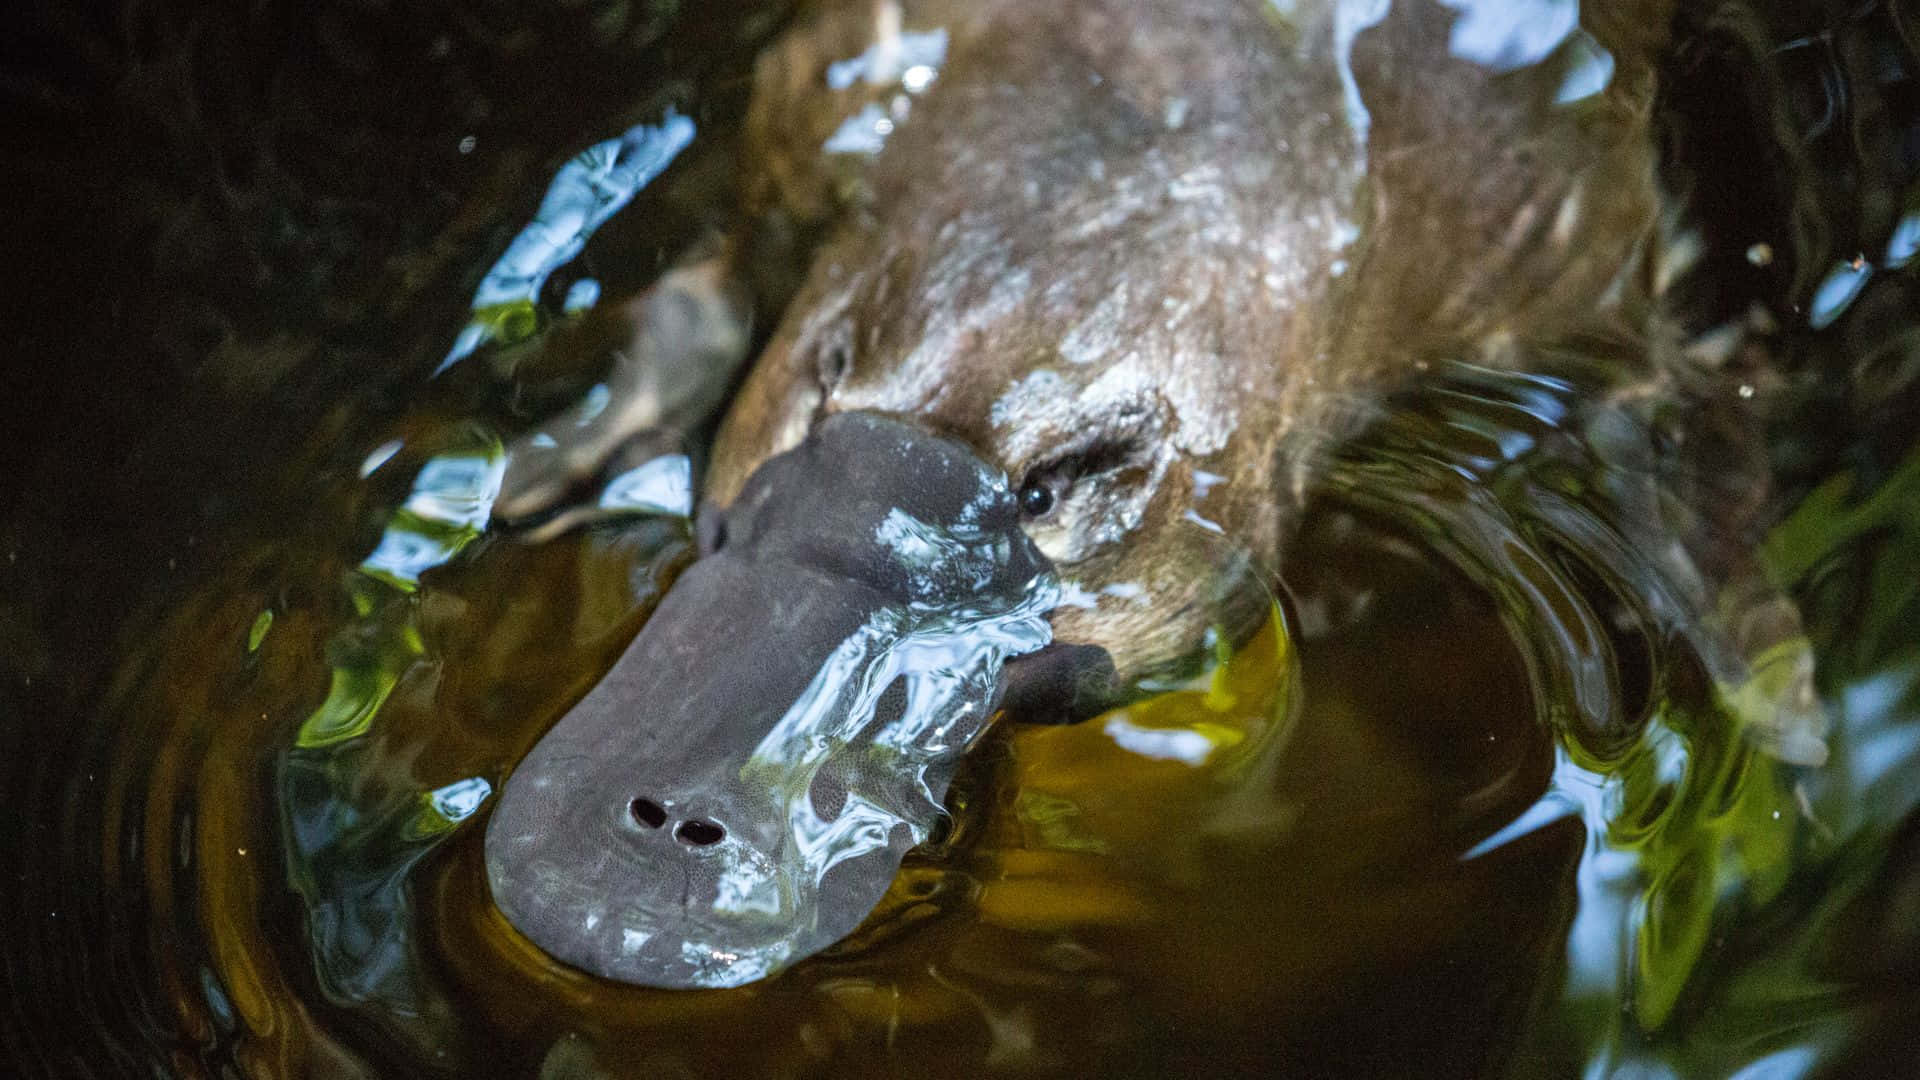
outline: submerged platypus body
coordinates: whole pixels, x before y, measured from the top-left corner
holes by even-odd
[[[1364,421],[1370,404],[1441,356],[1515,367],[1531,346],[1585,335],[1640,343],[1650,378],[1670,363],[1655,299],[1656,163],[1648,124],[1666,10],[1655,0],[1543,23],[1524,4],[1226,0],[1189,3],[851,0],[818,5],[761,59],[749,118],[747,219],[726,256],[746,275],[756,238],[830,231],[723,422],[705,484],[704,551],[613,671],[516,769],[488,826],[487,866],[495,897],[516,928],[567,963],[613,978],[660,986],[727,986],[760,977],[843,936],[879,899],[905,847],[926,836],[953,762],[995,707],[1009,703],[1071,720],[1112,704],[1143,680],[1178,672],[1235,613],[1231,578],[1268,579],[1322,450]],[[714,279],[709,265],[668,273],[662,293]]]

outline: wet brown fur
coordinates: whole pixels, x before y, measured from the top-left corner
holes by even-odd
[[[1255,0],[1168,5],[1100,0],[904,4],[905,29],[949,28],[948,62],[872,161],[826,160],[817,149],[840,121],[868,100],[890,104],[894,89],[825,90],[824,67],[892,31],[886,2],[822,3],[762,60],[748,132],[759,171],[749,188],[762,219],[839,222],[723,423],[705,494],[724,505],[762,460],[795,444],[821,415],[852,408],[900,414],[964,441],[1016,481],[1094,467],[1030,533],[1088,600],[1055,613],[1056,638],[1106,645],[1124,675],[1142,675],[1192,651],[1211,616],[1208,589],[1237,553],[1271,567],[1323,447],[1356,429],[1380,393],[1444,357],[1502,365],[1528,345],[1588,334],[1647,343],[1649,365],[1660,362],[1649,258],[1658,207],[1649,120],[1665,7],[1651,2],[1584,28],[1615,55],[1615,76],[1603,94],[1566,106],[1547,104],[1563,71],[1557,59],[1503,76],[1446,54],[1452,12],[1429,0],[1396,0],[1386,21],[1356,37],[1351,69],[1372,123],[1364,146],[1348,123],[1337,67],[1332,6],[1303,0],[1290,18]]]

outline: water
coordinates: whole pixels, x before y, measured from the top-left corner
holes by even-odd
[[[1648,532],[1643,474],[1619,465],[1619,432],[1575,407],[1606,375],[1606,347],[1543,358],[1525,378],[1446,368],[1331,469],[1263,632],[1179,689],[1075,728],[992,727],[954,777],[948,832],[914,851],[875,915],[843,944],[775,979],[733,991],[665,992],[600,983],[556,965],[514,934],[488,900],[478,827],[506,772],[624,646],[692,553],[685,522],[651,498],[632,515],[534,546],[482,528],[502,437],[589,390],[597,358],[542,351],[546,325],[587,280],[611,296],[641,285],[725,198],[723,142],[739,115],[742,70],[779,11],[556,3],[534,11],[391,15],[326,5],[214,15],[139,6],[110,21],[38,11],[21,20],[38,57],[7,60],[34,149],[7,162],[26,238],[7,380],[18,456],[4,504],[0,788],[20,823],[4,841],[4,1050],[22,1075],[916,1075],[1221,1073],[1696,1076],[1897,1075],[1910,1066],[1920,964],[1914,859],[1920,852],[1920,460],[1913,442],[1911,15],[1898,3],[1728,11],[1676,65],[1674,124],[1701,196],[1701,271],[1684,282],[1704,329],[1757,303],[1783,331],[1755,390],[1777,404],[1768,451],[1775,522],[1745,545],[1799,605],[1825,711],[1824,762],[1771,730]],[[544,283],[502,336],[429,381],[474,314],[474,290],[574,154],[671,109],[704,134]],[[1751,38],[1780,80],[1776,95],[1714,91]],[[1710,167],[1748,153],[1757,109],[1772,169]]]

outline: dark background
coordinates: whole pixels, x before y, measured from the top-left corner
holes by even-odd
[[[6,192],[0,355],[0,824],[0,1036],[8,1059],[30,1076],[143,1075],[181,1039],[147,986],[142,896],[105,894],[95,861],[106,834],[90,788],[112,733],[99,727],[118,655],[235,547],[240,531],[297,528],[329,485],[350,477],[368,430],[435,395],[484,410],[482,379],[425,381],[467,316],[466,299],[568,156],[674,104],[706,127],[738,109],[753,48],[785,15],[781,3],[565,0],[401,3],[369,0],[83,4],[29,0],[8,10],[0,37],[0,191]],[[642,282],[700,221],[685,213],[624,215],[583,265],[614,291]]]

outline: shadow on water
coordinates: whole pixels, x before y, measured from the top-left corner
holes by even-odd
[[[4,840],[5,1050],[23,1075],[1177,1075],[1205,1071],[1372,1075],[1871,1075],[1900,1070],[1919,1013],[1920,451],[1915,450],[1916,20],[1903,3],[1692,9],[1672,75],[1669,165],[1698,212],[1699,270],[1682,283],[1704,335],[1731,318],[1765,320],[1769,355],[1730,357],[1727,386],[1771,405],[1765,453],[1703,437],[1671,455],[1670,432],[1716,429],[1618,383],[1608,341],[1542,357],[1522,376],[1444,364],[1331,464],[1263,629],[1157,696],[1073,728],[993,727],[954,778],[947,831],[913,852],[878,910],[849,940],[773,979],[732,991],[662,992],[602,983],[555,964],[514,933],[489,901],[478,824],[511,766],[616,656],[693,552],[685,508],[653,475],[622,517],[531,545],[487,528],[504,436],[588,390],[605,358],[568,335],[563,313],[595,291],[631,293],[721,212],[746,63],[780,10],[554,2],[536,9],[311,7],[210,12],[136,3],[99,20],[50,6],[31,12],[4,91],[32,122],[33,150],[4,164],[30,238],[6,378],[22,463],[6,478],[0,791],[21,824]],[[582,148],[682,117],[703,131],[580,251],[540,248],[509,277],[484,278]],[[1803,633],[1747,656],[1735,614],[1689,573],[1702,561],[1741,562],[1798,601]],[[1764,531],[1714,549],[1714,509],[1765,492]],[[1824,712],[1781,721],[1780,696],[1811,656]]]

